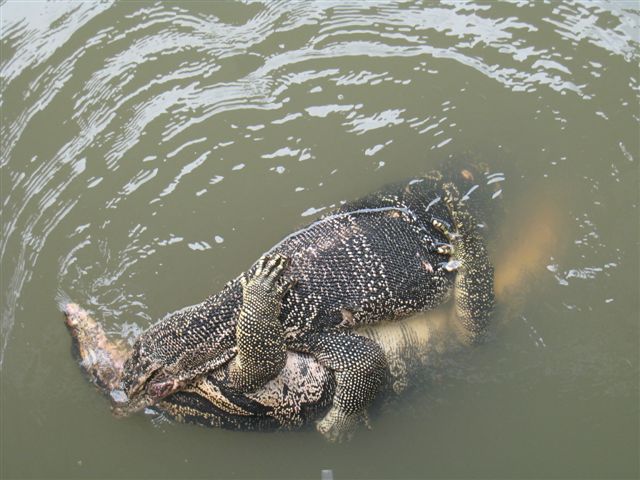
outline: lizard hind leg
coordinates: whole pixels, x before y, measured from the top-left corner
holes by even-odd
[[[352,333],[333,333],[315,335],[310,344],[310,350],[322,364],[333,370],[336,380],[336,388],[332,406],[325,416],[317,423],[317,428],[330,442],[339,442],[349,439],[357,427],[362,424],[368,426],[366,409],[377,395],[388,372],[386,358],[380,346],[372,340]]]
[[[489,258],[486,246],[478,228],[476,219],[470,214],[464,200],[460,198],[457,188],[452,183],[444,183],[443,188],[443,199],[449,211],[452,224],[452,230],[443,222],[436,219],[432,221],[433,226],[443,234],[451,246],[451,256],[449,261],[443,268],[449,271],[457,271],[454,285],[455,315],[456,326],[464,343],[475,343],[485,331],[494,305],[494,270]]]

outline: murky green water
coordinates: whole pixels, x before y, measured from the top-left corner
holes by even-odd
[[[6,2],[2,3],[1,95],[2,291],[0,360],[2,385],[2,478],[319,478],[321,469],[332,469],[336,478],[633,478],[639,477],[638,194],[638,76],[640,11],[635,2],[491,3],[348,2],[343,0],[314,2]],[[315,431],[275,434],[230,432],[153,422],[143,416],[120,420],[111,417],[106,402],[85,382],[69,353],[70,342],[55,301],[60,291],[88,308],[113,331],[129,337],[168,311],[199,301],[242,270],[282,236],[343,200],[353,199],[380,186],[433,168],[452,155],[469,154],[505,174],[503,194],[506,207],[557,198],[561,243],[544,257],[543,274],[533,279],[523,314],[503,320],[489,343],[457,359],[432,382],[405,397],[348,445],[327,445]],[[523,239],[507,232],[496,242],[509,248]]]

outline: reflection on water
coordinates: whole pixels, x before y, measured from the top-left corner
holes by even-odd
[[[451,2],[214,2],[148,3],[7,1],[0,6],[2,47],[0,60],[2,228],[0,247],[2,288],[0,362],[2,378],[2,473],[8,477],[203,476],[318,476],[321,468],[333,467],[336,477],[505,476],[638,476],[638,414],[638,108],[639,10],[634,2],[469,3]],[[91,310],[111,331],[130,338],[166,312],[196,301],[220,287],[284,235],[344,200],[353,199],[385,184],[432,169],[451,156],[465,155],[489,164],[500,184],[507,213],[493,250],[503,263],[515,265],[528,255],[527,244],[554,237],[538,226],[540,218],[554,218],[559,241],[533,260],[540,273],[533,279],[521,313],[498,327],[491,343],[443,370],[443,380],[409,397],[345,450],[326,446],[311,432],[271,436],[208,431],[113,421],[68,358],[66,331],[56,319],[55,298],[61,291]],[[257,459],[283,459],[282,466],[251,467],[241,460],[251,448]],[[49,451],[35,463],[27,453]]]

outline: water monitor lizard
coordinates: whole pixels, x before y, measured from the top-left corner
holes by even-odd
[[[353,331],[357,326],[403,318],[413,313],[433,309],[453,295],[459,329],[471,343],[481,337],[486,328],[493,306],[493,271],[477,222],[460,192],[466,192],[478,184],[473,180],[484,173],[470,168],[443,170],[391,187],[344,205],[327,216],[284,238],[241,275],[201,303],[178,311],[151,327],[139,337],[124,365],[120,389],[114,391],[114,413],[125,415],[156,403],[218,369],[222,369],[230,390],[242,394],[255,391],[274,378],[286,364],[287,350],[308,354],[335,376],[335,389],[329,410],[316,426],[329,440],[340,440],[364,420],[364,411],[381,388],[388,368],[384,352],[376,342]]]
[[[276,377],[254,392],[239,393],[228,388],[224,383],[224,369],[219,369],[202,376],[154,405],[153,410],[181,421],[210,426],[246,430],[289,429],[299,427],[320,418],[330,406],[335,387],[334,376],[311,355],[288,351],[285,366]],[[550,252],[561,255],[560,241],[563,220],[557,208],[559,201],[547,193],[512,209],[508,219],[500,222],[502,234],[496,237],[510,240],[501,247],[496,269],[495,290],[502,323],[518,316],[531,286],[546,270],[546,260]],[[356,334],[368,336],[380,345],[390,367],[382,393],[400,393],[406,386],[423,380],[428,369],[437,371],[440,352],[448,350],[450,344],[440,341],[449,334],[447,321],[450,317],[446,308],[419,314],[406,320],[368,325],[355,330]],[[65,302],[62,306],[73,341],[73,346],[81,360],[81,367],[100,391],[108,397],[119,388],[123,365],[130,352],[130,346],[120,339],[114,341],[107,337],[102,327],[85,311],[75,304]]]
[[[203,375],[181,389],[167,396],[146,411],[151,414],[167,416],[178,421],[206,426],[240,430],[288,430],[300,428],[322,417],[330,407],[336,386],[334,375],[311,355],[288,351],[284,367],[275,378],[253,392],[237,392],[229,386],[224,369],[218,369]],[[441,309],[396,322],[383,322],[358,328],[354,332],[376,342],[384,353],[388,368],[379,397],[382,403],[399,394],[422,379],[428,367],[433,367],[447,344],[447,312]],[[123,365],[130,352],[130,346],[121,340],[109,339],[101,325],[77,304],[67,303],[62,306],[73,341],[73,346],[82,368],[101,393],[109,397],[119,388]]]

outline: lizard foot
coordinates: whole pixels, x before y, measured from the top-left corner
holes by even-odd
[[[253,273],[243,277],[240,279],[243,289],[259,287],[269,289],[274,289],[281,296],[290,288],[293,283],[292,279],[286,279],[285,281],[281,281],[282,274],[289,264],[289,260],[286,256],[279,254],[269,255],[265,254],[258,260],[256,269]]]
[[[438,230],[454,248],[454,253],[446,264],[440,265],[443,270],[456,273],[454,294],[455,296],[456,322],[460,327],[462,341],[466,344],[473,343],[485,332],[494,303],[493,282],[493,268],[490,262],[484,241],[478,229],[478,224],[467,208],[465,197],[461,198],[457,189],[452,183],[446,183],[442,186],[443,192],[442,198],[449,212],[451,226],[437,220],[432,221],[434,228]]]
[[[361,424],[371,428],[367,415],[362,412],[349,414],[334,406],[329,411],[321,420],[316,423],[316,428],[329,442],[336,443],[341,443],[351,439],[357,427]]]
[[[448,256],[449,260],[438,265],[439,269],[449,272],[456,272],[463,268],[465,255],[465,241],[463,233],[461,231],[465,224],[472,224],[473,220],[468,215],[464,205],[459,198],[460,196],[456,186],[450,183],[443,184],[443,193],[442,198],[450,214],[452,225],[438,218],[433,218],[431,223],[435,229],[445,237],[447,243],[435,243],[432,248],[432,252]]]

